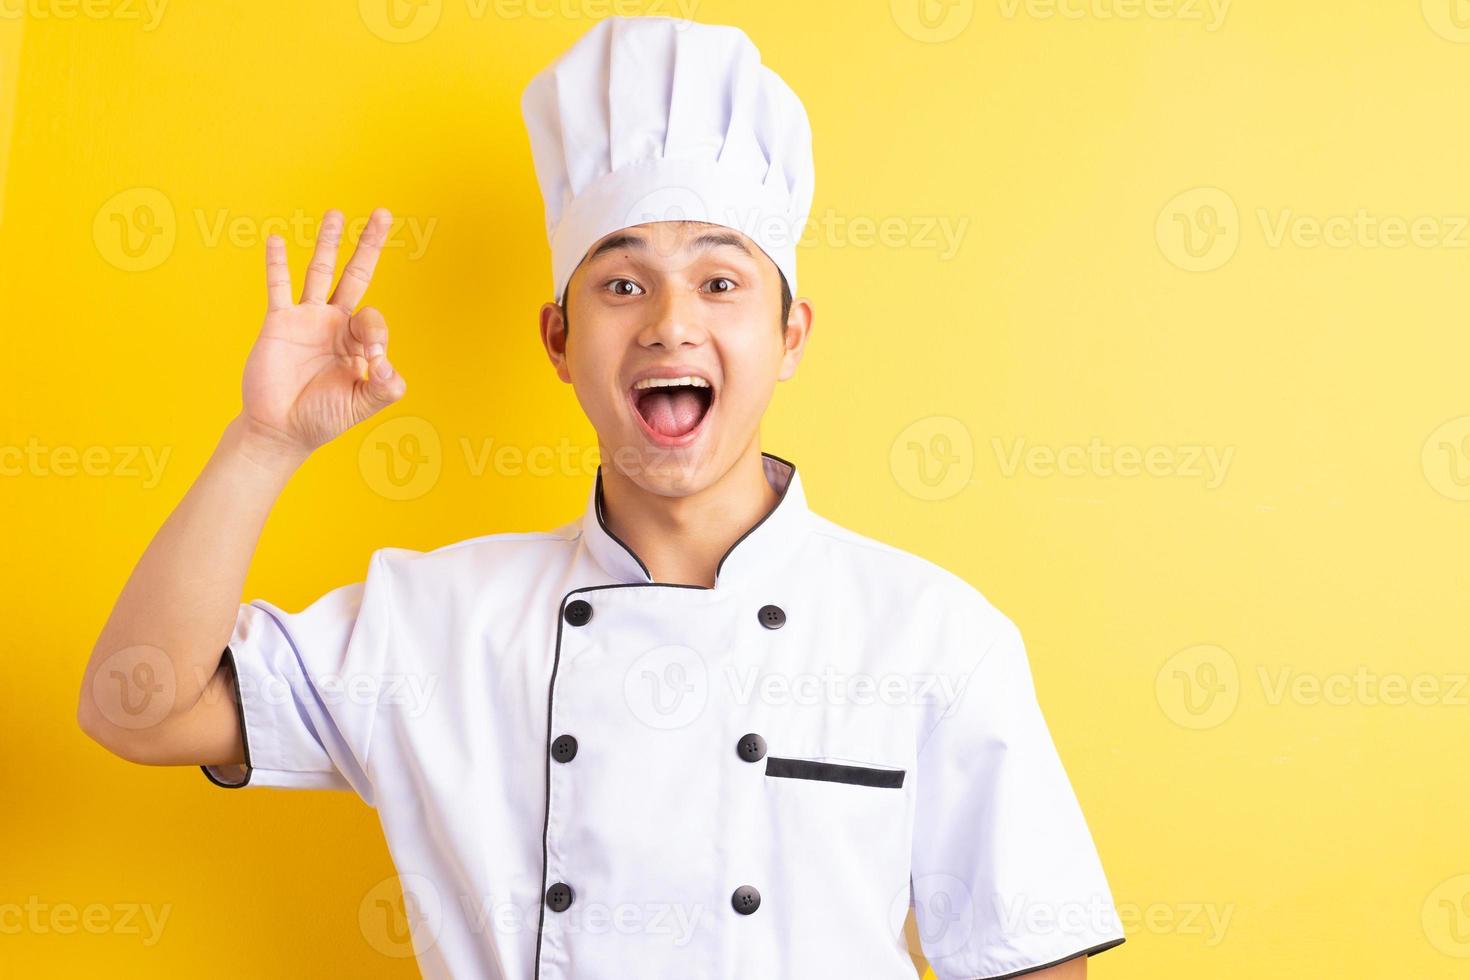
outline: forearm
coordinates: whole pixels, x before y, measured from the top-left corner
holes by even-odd
[[[215,673],[234,626],[248,568],[269,510],[304,457],[251,434],[239,416],[230,422],[206,466],[151,541],[129,577],[95,645],[84,673],[78,711],[79,722],[97,741],[110,746],[138,742],[161,730],[158,722],[190,710]],[[148,703],[147,717],[137,715],[141,703]],[[153,689],[143,693],[139,683]]]

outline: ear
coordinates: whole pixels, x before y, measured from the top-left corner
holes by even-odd
[[[793,376],[804,352],[805,347],[814,329],[814,311],[812,303],[807,298],[797,298],[792,303],[787,321],[784,342],[785,348],[778,380],[783,381]]]
[[[566,348],[568,337],[565,318],[561,307],[554,303],[548,302],[541,307],[539,316],[541,341],[560,379],[565,383],[572,383],[566,357]]]

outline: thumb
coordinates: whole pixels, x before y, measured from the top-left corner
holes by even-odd
[[[374,307],[368,306],[350,315],[347,327],[348,333],[361,347],[365,356],[371,357],[374,352],[386,349],[389,331],[385,318],[381,312]]]

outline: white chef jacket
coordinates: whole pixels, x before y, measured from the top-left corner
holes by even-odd
[[[242,606],[226,654],[237,679],[246,765],[201,767],[218,786],[349,789],[377,810],[412,920],[412,949],[425,976],[525,980],[915,978],[902,930],[912,903],[924,951],[940,980],[1011,977],[1125,941],[1098,853],[1040,711],[1019,630],[974,588],[933,563],[836,525],[810,511],[794,464],[767,453],[762,464],[780,502],[723,555],[714,588],[652,582],[644,563],[603,522],[600,468],[580,518],[547,533],[495,533],[424,552],[387,547],[374,553],[364,581],[335,589],[295,614],[260,599]]]

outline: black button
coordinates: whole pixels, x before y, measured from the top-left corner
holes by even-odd
[[[552,756],[558,762],[565,763],[570,761],[575,757],[578,747],[577,739],[573,736],[568,734],[564,734],[554,739],[551,746]]]
[[[578,599],[568,604],[565,610],[566,621],[573,626],[583,626],[592,618],[592,607],[586,600]]]
[[[737,752],[742,760],[751,763],[758,761],[765,757],[767,749],[766,742],[760,734],[750,733],[741,737],[737,745]]]
[[[546,897],[548,907],[553,911],[559,912],[563,911],[571,905],[573,900],[573,892],[570,886],[564,883],[556,883],[547,890]]]
[[[747,915],[756,911],[760,904],[761,899],[758,891],[755,887],[748,885],[742,885],[735,890],[732,896],[732,905],[738,913]]]
[[[758,619],[763,626],[769,629],[780,629],[784,624],[787,618],[784,612],[779,606],[767,604],[761,607],[758,613]]]

